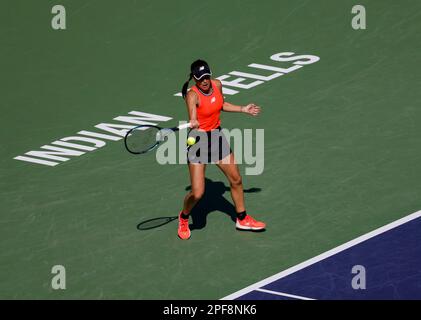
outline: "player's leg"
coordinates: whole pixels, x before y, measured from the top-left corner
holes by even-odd
[[[184,199],[183,210],[180,212],[179,217],[178,236],[184,240],[189,239],[191,235],[189,227],[189,215],[191,211],[195,205],[200,199],[203,196],[205,188],[205,171],[206,165],[198,163],[188,163],[189,170],[191,183],[191,191],[188,192]]]
[[[235,163],[235,159],[233,153],[231,153],[225,158],[218,162],[217,161],[217,165],[221,170],[227,178],[230,184],[231,191],[231,195],[234,203],[237,214],[237,218],[236,227],[243,230],[261,230],[265,228],[265,223],[256,220],[246,213],[244,201],[244,196],[242,180],[237,164]]]
[[[236,212],[239,213],[245,211],[244,197],[242,179],[237,165],[235,161],[233,153],[230,153],[226,158],[216,163],[221,170],[227,178],[230,184],[231,192],[231,196],[235,205]]]
[[[189,167],[190,178],[191,184],[191,191],[185,196],[183,208],[183,213],[186,215],[190,214],[191,211],[195,205],[200,199],[203,195],[205,190],[205,171],[206,165],[198,163],[189,163],[188,167]]]

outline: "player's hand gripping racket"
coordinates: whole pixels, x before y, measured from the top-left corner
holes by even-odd
[[[151,125],[141,125],[133,128],[127,132],[124,139],[124,143],[126,148],[130,153],[135,154],[141,154],[145,153],[154,149],[161,143],[165,141],[165,137],[176,131],[188,128],[190,128],[190,123],[186,123],[177,127],[169,128],[162,128],[157,126]]]

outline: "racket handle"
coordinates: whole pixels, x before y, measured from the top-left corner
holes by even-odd
[[[186,123],[184,124],[183,124],[179,126],[178,127],[179,130],[184,130],[182,129],[190,128],[190,123]]]

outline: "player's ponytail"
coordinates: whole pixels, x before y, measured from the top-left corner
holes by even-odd
[[[194,61],[191,65],[190,69],[191,71],[188,81],[184,83],[183,87],[182,88],[182,95],[184,99],[185,99],[187,92],[188,85],[190,81],[193,77],[193,71],[199,67],[204,66],[206,66],[209,70],[209,67],[206,61],[202,60],[199,59],[199,60]]]
[[[187,93],[187,89],[190,81],[193,77],[193,75],[191,72],[188,80],[188,81],[185,82],[182,88],[182,95],[185,100],[185,98]]]

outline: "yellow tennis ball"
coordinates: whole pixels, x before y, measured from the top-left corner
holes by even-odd
[[[196,139],[193,137],[189,137],[187,140],[187,144],[190,146],[195,144],[196,143]]]

